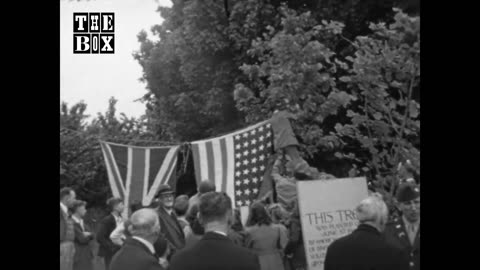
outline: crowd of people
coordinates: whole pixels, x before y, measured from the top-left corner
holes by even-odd
[[[298,206],[294,206],[290,212],[283,205],[266,199],[252,203],[246,223],[242,224],[239,210],[232,208],[232,200],[224,193],[215,191],[215,185],[209,181],[202,181],[198,188],[198,193],[190,198],[184,194],[175,198],[175,193],[169,185],[160,186],[155,200],[147,208],[138,202],[130,206],[130,217],[124,220],[122,216],[125,205],[120,198],[111,198],[106,202],[110,212],[101,222],[95,234],[83,221],[86,211],[86,202],[76,199],[75,191],[69,188],[63,188],[60,192],[60,259],[61,269],[88,270],[93,269],[93,255],[92,243],[95,238],[99,245],[98,256],[102,257],[107,270],[147,269],[152,270],[170,269],[175,270],[193,270],[210,269],[295,270],[308,269],[303,242]],[[420,269],[420,236],[419,232],[420,220],[420,195],[418,186],[412,183],[406,183],[399,188],[397,198],[401,212],[400,216],[390,220],[387,206],[380,196],[374,194],[362,201],[356,209],[356,215],[360,224],[354,232],[335,241],[328,247],[325,260],[325,270],[350,269],[364,269],[415,270]]]

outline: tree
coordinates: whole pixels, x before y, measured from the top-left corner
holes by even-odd
[[[108,110],[103,114],[99,113],[90,123],[86,122],[87,115],[84,114],[87,105],[83,102],[75,104],[69,108],[67,103],[62,103],[60,115],[60,186],[69,186],[75,189],[79,197],[89,202],[89,205],[95,207],[104,207],[106,199],[111,196],[111,192],[106,171],[104,158],[99,144],[99,140],[106,140],[123,144],[146,145],[158,144],[158,142],[153,143],[157,136],[150,132],[149,123],[147,117],[133,118],[129,118],[123,114],[117,117],[115,105],[117,101],[113,98],[110,98]]]
[[[248,83],[236,85],[235,96],[238,109],[245,113],[247,121],[256,122],[270,116],[274,110],[285,109],[296,115],[295,131],[300,138],[303,152],[310,162],[337,176],[367,175],[373,187],[394,192],[398,163],[409,159],[419,174],[419,148],[417,142],[420,130],[420,104],[413,99],[414,90],[419,91],[420,73],[420,61],[419,37],[420,17],[411,17],[397,10],[393,23],[388,26],[384,23],[371,24],[372,35],[358,37],[351,44],[354,49],[352,56],[343,57],[333,51],[339,39],[348,40],[343,34],[343,24],[335,21],[318,23],[309,11],[299,14],[285,6],[280,9],[283,21],[278,29],[269,26],[270,32],[254,42],[248,53],[260,59],[257,64],[247,64],[240,67],[250,79]],[[327,163],[336,165],[337,170],[333,171],[326,167]]]

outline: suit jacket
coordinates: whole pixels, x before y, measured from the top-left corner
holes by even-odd
[[[91,231],[87,224],[84,223],[84,231],[80,224],[75,222],[74,225],[75,235],[75,239],[74,241],[75,245],[74,266],[74,270],[93,270],[93,260],[94,256],[93,251],[91,244],[94,237],[93,234],[87,237],[84,236],[83,231],[90,232]]]
[[[176,250],[182,249],[185,245],[185,238],[183,230],[180,225],[174,213],[172,211],[172,215],[169,215],[163,207],[159,207],[158,214],[162,233],[173,249]],[[161,240],[161,236],[157,241]]]
[[[65,241],[72,241],[74,240],[74,236],[73,221],[62,209],[60,206],[60,243],[64,242]]]
[[[192,246],[193,247],[183,249],[173,256],[170,265],[170,270],[255,270],[260,270],[260,266],[258,258],[256,255],[247,249],[234,244],[229,238],[217,233],[211,232],[207,232],[200,241]]]
[[[340,238],[333,242],[327,249],[324,266],[324,270],[368,270],[372,269],[379,270],[408,270],[408,262],[399,249],[387,243],[379,231],[372,226],[361,224],[355,231],[348,235]]]
[[[119,248],[119,247],[111,241],[110,236],[113,231],[116,227],[116,221],[112,214],[109,214],[101,221],[96,238],[99,244],[99,250],[98,255],[101,257],[112,257]]]
[[[111,261],[109,270],[133,270],[131,269],[140,270],[164,270],[159,263],[158,259],[151,252],[144,244],[137,240],[133,238],[128,238],[125,242],[123,247],[117,252]]]
[[[384,234],[386,239],[389,243],[402,250],[404,256],[408,257],[410,270],[420,270],[420,224],[419,226],[417,234],[414,241],[413,246],[410,242],[403,219],[397,217],[387,224]]]

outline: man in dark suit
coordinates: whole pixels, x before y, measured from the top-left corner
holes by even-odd
[[[155,210],[146,208],[143,208],[132,214],[129,227],[132,237],[128,238],[123,246],[112,259],[109,270],[164,270],[159,263],[158,259],[155,255],[155,250],[153,246],[160,234],[160,226],[157,215]]]
[[[169,185],[160,185],[157,194],[159,201],[159,205],[157,209],[157,213],[159,217],[159,220],[163,237],[160,237],[154,245],[157,251],[164,237],[168,241],[171,254],[173,254],[177,251],[181,249],[185,246],[185,238],[182,227],[179,223],[176,215],[173,208],[174,204],[174,192]],[[157,254],[158,257],[162,254]]]
[[[110,238],[111,233],[115,230],[116,227],[122,225],[123,221],[121,215],[124,209],[124,204],[121,198],[111,198],[106,202],[110,210],[110,214],[105,217],[100,223],[98,232],[96,238],[99,244],[99,250],[98,255],[104,258],[104,262],[107,269],[114,254],[118,251],[119,247],[112,242]]]
[[[222,270],[226,269],[233,270],[260,270],[260,265],[257,256],[248,250],[233,243],[228,237],[229,221],[232,217],[232,204],[231,200],[225,193],[215,192],[210,192],[203,194],[200,198],[200,203],[199,207],[200,219],[204,226],[206,232],[202,239],[190,247],[180,251],[172,257],[170,268],[172,270]]]
[[[385,241],[381,234],[384,229],[388,219],[388,210],[386,205],[380,197],[375,196],[371,196],[362,201],[356,209],[356,215],[360,223],[357,229],[350,234],[334,241],[327,249],[324,265],[324,270],[366,270],[370,269],[381,270],[408,270],[408,262],[400,250],[389,244]]]
[[[387,224],[385,231],[385,236],[387,241],[402,250],[405,256],[409,257],[409,264],[410,270],[420,270],[420,191],[418,186],[413,182],[408,182],[400,185],[397,195],[397,200],[399,208],[402,214],[400,218],[397,217]]]

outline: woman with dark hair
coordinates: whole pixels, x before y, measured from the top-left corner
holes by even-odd
[[[198,218],[198,214],[199,210],[198,205],[193,205],[186,219],[188,221],[190,226],[185,227],[185,239],[186,243],[185,247],[189,247],[193,245],[199,241],[203,236],[205,232],[203,227],[200,222]]]
[[[233,241],[236,245],[242,246],[244,245],[245,233],[241,220],[240,210],[237,208],[233,211],[231,224],[227,235],[229,239]]]
[[[251,205],[249,218],[247,222],[245,246],[255,252],[259,256],[260,265],[262,270],[284,270],[283,257],[284,250],[288,242],[287,230],[282,224],[273,224],[271,219],[263,203],[258,202]]]

